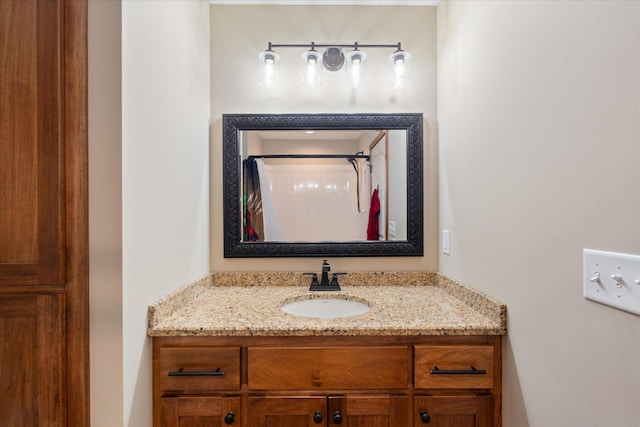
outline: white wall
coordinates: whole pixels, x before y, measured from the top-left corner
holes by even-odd
[[[211,141],[211,271],[312,271],[320,269],[321,261],[315,258],[277,259],[227,259],[223,258],[222,189],[222,136],[221,119],[223,113],[332,113],[423,112],[425,121],[425,256],[390,258],[335,258],[330,261],[335,270],[348,271],[387,270],[400,271],[437,270],[437,147],[435,123],[436,115],[436,7],[315,6],[263,6],[213,5],[211,9],[211,114],[213,123]],[[387,59],[393,50],[368,50],[368,86],[354,90],[348,87],[344,72],[324,73],[326,78],[322,90],[310,90],[302,87],[299,62],[304,49],[277,49],[281,57],[280,78],[282,84],[278,88],[266,89],[258,86],[258,54],[267,48],[268,41],[275,43],[343,43],[392,44],[401,41],[403,48],[411,52],[413,61],[413,81],[410,87],[394,92],[387,83],[388,68]]]
[[[123,1],[122,6],[122,172],[123,272],[123,369],[124,425],[131,427],[151,426],[152,413],[151,390],[151,341],[146,336],[146,307],[187,283],[208,274],[209,194],[208,158],[209,100],[209,27],[208,4],[204,1]]]
[[[90,294],[90,398],[91,423],[92,427],[111,427],[122,425],[123,406],[122,277],[122,163],[121,159],[122,139],[121,55],[121,1],[100,0],[88,2],[89,115],[89,234]]]
[[[505,427],[592,426],[637,427],[640,389],[640,317],[582,299],[582,248],[588,248],[640,254],[640,24],[640,2],[530,1],[506,2],[486,1],[444,2],[438,6],[438,109],[440,152],[440,205],[441,227],[451,229],[451,256],[441,256],[439,270],[507,303],[510,329],[504,345],[504,423]]]

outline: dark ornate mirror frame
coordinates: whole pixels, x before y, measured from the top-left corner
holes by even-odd
[[[423,256],[423,114],[224,114],[223,119],[223,186],[224,258],[244,257],[330,257],[411,256]],[[241,242],[242,233],[240,195],[241,179],[241,159],[239,153],[239,131],[274,130],[313,130],[403,129],[407,132],[407,240],[403,241],[297,242]]]

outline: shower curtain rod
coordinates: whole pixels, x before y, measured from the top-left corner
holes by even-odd
[[[257,158],[290,158],[294,159],[313,158],[343,158],[347,159],[364,158],[369,160],[370,156],[362,154],[275,154],[273,155],[251,155],[248,157]]]

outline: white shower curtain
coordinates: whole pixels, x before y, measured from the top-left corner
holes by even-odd
[[[256,162],[260,184],[260,188],[262,200],[264,236],[264,241],[276,241],[281,240],[281,237],[279,224],[274,207],[269,180],[264,170],[264,160],[260,157]]]
[[[280,222],[282,240],[289,241],[349,241],[366,240],[366,232],[368,216],[358,212],[356,197],[356,175],[351,164],[296,165],[286,164],[269,165],[267,161],[265,168],[272,190],[271,196]]]

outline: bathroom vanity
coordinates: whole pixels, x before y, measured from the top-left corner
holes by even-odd
[[[149,308],[149,335],[153,337],[153,395],[155,427],[193,426],[288,427],[304,426],[395,427],[431,425],[466,427],[501,426],[501,338],[506,332],[506,309],[503,304],[436,273],[352,273],[344,277],[341,292],[309,292],[301,273],[216,273],[184,288]],[[368,304],[369,312],[350,317],[310,318],[285,313],[279,308],[289,302],[317,298],[340,299]]]

